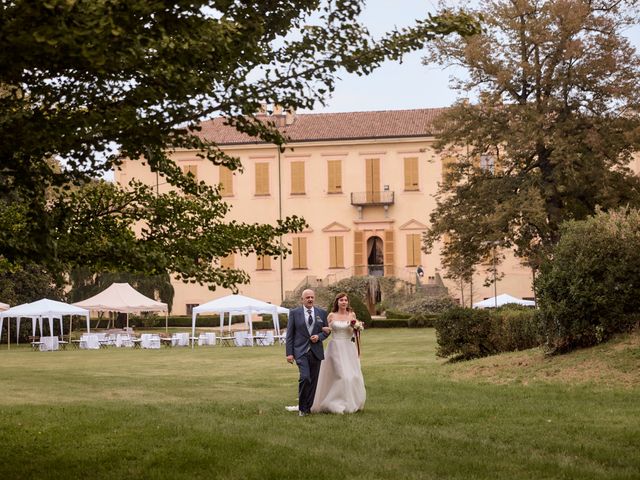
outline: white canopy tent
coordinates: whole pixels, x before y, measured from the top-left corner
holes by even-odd
[[[119,312],[127,314],[127,328],[129,325],[129,313],[134,313],[154,311],[165,312],[165,329],[168,329],[168,307],[166,303],[160,302],[145,296],[136,290],[127,283],[114,283],[98,294],[92,297],[82,301],[74,303],[73,305],[90,310],[102,312]]]
[[[9,305],[4,303],[0,302],[0,311],[3,311],[9,309],[10,307]]]
[[[496,297],[492,297],[475,303],[473,304],[473,308],[493,308],[502,306],[508,304],[516,304],[524,306],[535,307],[535,302],[533,301],[520,299],[512,296],[508,294],[501,294]]]
[[[280,332],[278,313],[289,314],[289,309],[241,295],[229,295],[224,297],[211,301],[193,308],[192,319],[192,337],[195,337],[196,320],[198,314],[211,313],[219,314],[220,318],[220,329],[222,333],[224,326],[225,313],[228,315],[229,330],[231,327],[231,319],[233,315],[243,315],[246,323],[249,327],[250,336],[253,336],[253,326],[251,316],[254,314],[270,314],[273,319],[274,328],[278,336]]]
[[[10,348],[10,318],[17,318],[17,325],[16,336],[18,339],[21,318],[30,318],[32,321],[32,332],[35,337],[37,319],[41,336],[43,331],[42,318],[48,318],[50,332],[53,333],[53,323],[54,319],[59,319],[61,332],[62,332],[62,316],[72,315],[85,316],[87,324],[88,333],[90,329],[89,316],[89,311],[83,308],[61,302],[48,299],[42,299],[35,302],[19,305],[0,312],[0,333],[2,330],[4,318],[8,318],[8,348]]]

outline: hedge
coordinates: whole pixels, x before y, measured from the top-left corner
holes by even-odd
[[[466,359],[477,358],[504,352],[531,348],[541,344],[541,336],[539,330],[538,312],[532,309],[526,310],[505,308],[494,310],[483,310],[463,308],[454,308],[439,315],[434,321],[438,346],[436,354],[441,357],[453,357],[457,359]]]

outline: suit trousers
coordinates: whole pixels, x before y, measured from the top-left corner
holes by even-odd
[[[309,413],[314,400],[318,380],[321,361],[310,350],[308,352],[296,360],[300,375],[299,380],[299,410],[306,413]]]

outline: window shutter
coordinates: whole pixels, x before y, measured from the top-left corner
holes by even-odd
[[[365,261],[364,246],[364,232],[360,231],[354,231],[354,275],[365,275],[366,267]]]
[[[377,158],[368,158],[366,161],[366,198],[367,202],[373,202],[375,203],[380,201],[380,160]]]
[[[341,160],[329,160],[328,163],[328,193],[342,193],[341,176]]]
[[[198,170],[197,165],[183,165],[182,170],[185,175],[192,174],[196,182],[198,180],[198,176],[197,174]]]
[[[292,161],[291,164],[291,194],[295,195],[298,194],[305,194],[305,165],[303,161]]]
[[[257,265],[256,269],[259,270],[271,270],[271,257],[267,256],[259,256],[258,254],[257,259]]]
[[[220,194],[223,196],[233,196],[233,172],[228,168],[224,166],[219,166],[219,172]]]
[[[394,246],[394,234],[393,230],[385,230],[384,235],[384,276],[394,276],[394,263],[395,265],[394,254],[395,249]]]
[[[336,267],[340,268],[344,268],[344,237],[340,236],[341,237],[336,237]]]
[[[264,162],[260,162],[255,164],[255,172],[256,176],[255,181],[255,189],[256,195],[269,195],[269,164]]]
[[[304,269],[308,268],[307,261],[307,239],[305,238],[300,238],[300,268],[304,268]]]
[[[307,269],[307,247],[306,238],[302,238],[298,237],[293,239],[293,243],[292,247],[293,253],[293,269]]]
[[[421,234],[408,234],[406,238],[407,254],[407,266],[417,266],[421,264]]]
[[[411,157],[409,158],[404,158],[404,176],[405,180],[404,191],[414,191],[418,190],[418,157]]]
[[[234,254],[230,254],[225,257],[220,258],[220,266],[224,268],[233,269],[235,264],[234,259]]]
[[[330,242],[330,268],[344,268],[344,253],[343,240],[344,240],[342,236],[333,236],[329,238]]]

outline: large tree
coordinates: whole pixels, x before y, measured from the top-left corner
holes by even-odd
[[[286,250],[277,240],[284,233],[299,231],[304,221],[290,217],[273,226],[223,223],[226,208],[215,189],[183,174],[170,157],[171,149],[190,148],[214,163],[241,169],[238,160],[225,154],[214,142],[198,136],[198,124],[204,118],[221,115],[241,131],[281,146],[285,141],[272,124],[260,121],[257,114],[262,104],[278,104],[286,109],[311,108],[331,94],[340,70],[365,75],[386,59],[399,59],[404,52],[420,48],[427,41],[454,31],[464,35],[474,32],[478,25],[467,15],[446,13],[417,22],[413,28],[394,31],[375,41],[358,19],[363,0],[223,0],[189,1],[131,0],[53,0],[34,2],[16,0],[4,2],[0,8],[0,194],[1,219],[21,236],[3,234],[0,253],[9,264],[35,258],[53,270],[67,269],[76,264],[121,270],[124,266],[143,273],[179,272],[184,279],[228,285],[247,278],[211,266],[211,259],[236,251],[278,255]],[[182,194],[191,195],[192,203],[167,194],[154,200],[142,186],[131,184],[131,192],[92,188],[81,200],[66,191],[72,184],[81,185],[119,165],[123,158],[144,161]],[[144,223],[142,243],[132,240],[131,219]],[[122,203],[128,194],[135,197],[131,204]]]
[[[431,43],[425,62],[462,67],[464,75],[453,83],[464,97],[478,98],[472,102],[462,98],[440,118],[438,146],[450,160],[446,177],[439,190],[437,206],[431,215],[431,226],[425,238],[425,247],[429,249],[441,238],[448,240],[444,253],[451,265],[472,265],[488,257],[495,246],[514,247],[517,255],[535,269],[559,238],[561,223],[568,219],[581,219],[595,212],[597,206],[605,209],[640,202],[639,180],[628,167],[633,152],[637,150],[640,131],[640,62],[637,53],[622,33],[638,20],[634,1],[578,0],[493,0],[479,2],[478,11],[484,18],[483,32],[467,38],[443,38]]]

